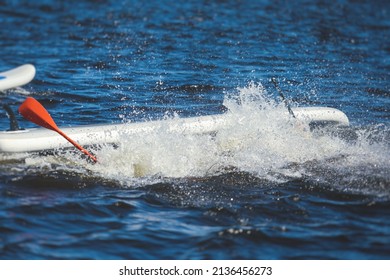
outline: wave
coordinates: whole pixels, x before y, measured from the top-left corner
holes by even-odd
[[[94,151],[99,159],[99,164],[89,165],[76,153],[70,150],[58,151],[53,155],[31,155],[24,161],[27,167],[38,172],[60,170],[79,173],[109,181],[123,187],[163,182],[169,180],[184,178],[207,178],[233,172],[242,173],[276,183],[282,183],[294,180],[302,180],[344,190],[375,192],[390,197],[390,178],[388,174],[390,153],[389,142],[390,129],[384,125],[376,125],[363,128],[355,127],[311,128],[308,123],[279,117],[286,114],[286,107],[274,99],[261,84],[250,83],[249,85],[227,95],[223,104],[227,109],[226,115],[228,119],[227,126],[211,134],[187,134],[171,132],[162,125],[158,130],[140,135],[123,136],[118,146],[106,145]]]

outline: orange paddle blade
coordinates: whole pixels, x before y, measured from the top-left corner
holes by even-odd
[[[38,101],[31,97],[27,97],[27,98],[22,104],[19,108],[19,112],[23,117],[32,122],[40,126],[56,131],[58,128],[56,124],[48,112]]]

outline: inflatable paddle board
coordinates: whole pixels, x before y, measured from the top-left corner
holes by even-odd
[[[28,83],[34,78],[36,71],[34,66],[30,64],[27,64],[20,66],[10,70],[4,72],[0,72],[0,91],[1,91],[17,87],[22,86]]]
[[[120,124],[96,125],[89,125],[61,128],[67,135],[82,145],[119,144],[122,139],[130,137],[133,135],[144,135],[158,131],[162,129],[168,132],[186,134],[197,134],[218,133],[220,129],[229,128],[232,124],[232,117],[227,113],[226,114],[203,116],[199,117],[168,119],[170,120],[161,120]],[[32,129],[0,132],[0,152],[8,153],[41,151],[71,147],[72,145],[55,132],[42,128],[34,128]],[[349,121],[346,115],[339,110],[333,108],[321,107],[298,107],[293,109],[296,119],[309,123],[331,123],[345,126],[349,125]],[[286,111],[287,114],[280,116],[289,120],[289,115]]]

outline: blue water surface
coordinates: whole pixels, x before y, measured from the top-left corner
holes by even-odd
[[[390,134],[389,130],[390,88],[390,5],[388,1],[169,1],[106,0],[96,1],[17,1],[5,0],[0,3],[0,72],[27,63],[33,63],[38,70],[35,78],[29,85],[0,93],[2,103],[10,105],[15,111],[28,95],[35,97],[48,109],[59,126],[121,122],[218,114],[230,109],[226,102],[228,96],[247,91],[266,90],[269,100],[280,101],[270,78],[276,77],[289,102],[295,106],[328,106],[342,110],[350,119],[351,127],[330,137],[323,141],[320,146],[309,145],[300,137],[283,153],[262,150],[264,162],[252,159],[263,146],[248,146],[232,151],[234,161],[227,155],[219,155],[218,170],[199,174],[199,153],[189,153],[191,145],[204,139],[171,139],[163,132],[147,144],[155,148],[145,154],[148,164],[158,170],[139,177],[131,175],[133,157],[131,152],[120,154],[114,150],[96,151],[99,157],[112,159],[112,164],[97,172],[75,153],[57,151],[53,153],[6,155],[0,156],[0,259],[389,259],[390,255]],[[281,146],[292,139],[288,134],[273,131],[275,140]],[[0,114],[0,130],[8,130],[9,121],[5,112]],[[214,152],[207,152],[211,142],[204,142],[205,159],[212,161]],[[36,126],[17,116],[21,126],[27,128]],[[244,105],[239,114],[249,117]],[[332,151],[332,157],[326,157],[327,150]],[[257,99],[247,106],[257,106]]]

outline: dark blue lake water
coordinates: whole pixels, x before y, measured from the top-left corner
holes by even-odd
[[[0,72],[25,63],[33,63],[37,69],[37,76],[29,85],[0,93],[2,103],[10,105],[15,111],[28,94],[44,104],[59,126],[120,122],[214,114],[229,111],[245,121],[215,137],[172,135],[162,131],[149,138],[126,139],[117,147],[107,147],[94,151],[103,163],[91,166],[74,151],[57,151],[53,154],[0,154],[0,259],[390,259],[390,253],[390,75],[390,5],[388,1],[106,1],[4,1],[0,3]],[[275,76],[289,101],[293,106],[327,106],[339,109],[348,115],[352,127],[335,131],[317,130],[303,135],[274,117],[280,101],[271,80]],[[8,130],[9,122],[3,111],[0,115],[0,130]],[[21,127],[35,127],[19,117]]]

